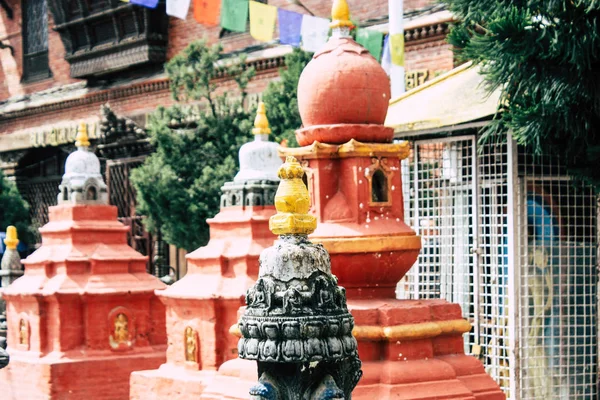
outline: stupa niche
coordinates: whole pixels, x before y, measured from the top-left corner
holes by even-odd
[[[264,104],[259,103],[254,130],[255,140],[243,145],[239,151],[240,170],[232,182],[226,182],[222,188],[220,213],[207,221],[210,226],[210,240],[207,245],[188,254],[188,272],[184,277],[163,291],[157,293],[167,310],[166,315],[169,344],[166,363],[156,370],[134,372],[132,376],[131,399],[169,398],[178,393],[177,399],[198,399],[211,381],[220,365],[229,360],[237,357],[237,338],[229,333],[229,328],[236,323],[239,308],[243,305],[246,292],[254,283],[258,274],[258,259],[262,250],[272,245],[275,237],[269,230],[269,218],[275,213],[274,200],[279,180],[277,173],[282,163],[275,143],[268,141],[270,131]]]
[[[83,129],[78,134],[77,150],[68,159],[58,205],[49,208],[49,222],[41,228],[42,246],[23,261],[25,273],[2,291],[7,311],[9,365],[0,371],[0,392],[5,400],[38,399],[105,399],[115,400],[128,398],[131,371],[158,367],[165,359],[166,342],[164,307],[153,292],[166,286],[146,271],[147,257],[140,254],[127,245],[127,228],[117,220],[117,208],[106,203],[106,187],[101,177],[98,159],[88,148],[87,132]],[[35,384],[22,384],[24,377]]]

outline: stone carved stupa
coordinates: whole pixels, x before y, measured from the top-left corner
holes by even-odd
[[[408,143],[392,143],[393,129],[383,126],[390,98],[389,79],[377,61],[348,35],[352,26],[346,0],[334,0],[332,12],[332,36],[326,45],[316,53],[301,75],[298,88],[298,104],[304,127],[295,133],[301,148],[279,148],[283,155],[297,158],[307,177],[306,182],[310,196],[310,212],[318,221],[317,228],[309,237],[313,242],[322,244],[331,256],[331,271],[346,290],[348,308],[355,320],[353,333],[358,342],[358,350],[364,375],[352,394],[352,399],[398,399],[427,400],[431,399],[498,400],[506,397],[477,359],[464,354],[463,334],[471,329],[470,323],[462,318],[460,306],[443,300],[396,300],[395,295],[396,284],[414,264],[421,247],[420,238],[405,224],[400,162],[409,155]],[[258,377],[255,363],[238,359],[224,363],[210,386],[205,389],[202,399],[244,399]],[[265,399],[269,397],[257,395],[253,399]]]
[[[131,399],[145,400],[158,398],[197,399],[212,379],[221,364],[237,356],[237,338],[229,333],[229,328],[237,322],[238,309],[243,305],[246,292],[254,283],[258,274],[258,258],[263,249],[272,245],[276,237],[268,229],[269,218],[275,213],[274,198],[279,180],[277,172],[282,163],[275,143],[268,141],[270,132],[264,104],[260,102],[253,130],[254,140],[243,145],[239,152],[240,170],[231,182],[226,182],[222,188],[220,212],[212,219],[207,221],[210,226],[210,240],[207,245],[188,254],[188,271],[186,276],[158,294],[167,309],[167,332],[169,340],[166,363],[156,370],[135,372],[132,376]]]
[[[166,340],[164,307],[153,292],[166,286],[146,271],[147,258],[127,245],[127,228],[117,220],[117,208],[107,204],[106,187],[101,175],[99,159],[89,149],[86,127],[82,125],[77,136],[77,150],[68,157],[57,205],[49,208],[49,222],[40,229],[43,245],[23,261],[25,274],[2,291],[7,307],[9,365],[0,371],[0,391],[2,399],[82,399],[115,400],[128,398],[131,371],[158,367],[165,359]]]

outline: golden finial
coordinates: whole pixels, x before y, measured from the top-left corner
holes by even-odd
[[[90,143],[88,138],[87,125],[86,123],[81,123],[76,137],[76,141],[75,143],[76,147],[89,147]]]
[[[332,21],[330,25],[331,29],[345,27],[352,29],[354,26],[350,19],[350,14],[349,7],[346,0],[334,0],[332,7]]]
[[[288,156],[285,163],[279,168],[278,175],[281,180],[275,198],[275,206],[277,210],[277,214],[271,217],[269,223],[269,227],[272,232],[277,235],[302,234],[311,234],[316,228],[316,217],[308,214],[310,207],[310,200],[308,191],[302,180],[304,173],[303,169],[294,156]]]
[[[6,232],[6,237],[4,240],[5,246],[6,244],[7,249],[12,249],[12,250],[16,249],[19,242],[17,234],[17,231],[15,226],[8,226]]]
[[[266,108],[264,102],[259,102],[258,106],[257,113],[254,123],[254,128],[251,132],[255,135],[268,135],[271,133],[271,129],[269,127],[269,123],[266,114]]]

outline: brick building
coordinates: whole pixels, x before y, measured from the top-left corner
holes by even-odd
[[[155,11],[116,0],[0,0],[0,166],[7,175],[15,179],[21,192],[31,205],[34,223],[41,226],[47,221],[47,206],[54,204],[65,158],[71,150],[76,128],[82,122],[86,122],[104,167],[111,203],[118,206],[121,221],[133,227],[129,244],[146,255],[152,252],[151,240],[135,215],[135,200],[129,187],[128,174],[152,150],[144,136],[145,118],[159,105],[173,104],[163,64],[193,41],[205,37],[210,43],[221,42],[226,52],[244,52],[248,54],[247,62],[256,68],[257,74],[248,87],[249,101],[256,101],[269,82],[278,78],[279,69],[285,66],[284,56],[292,50],[287,46],[257,42],[247,33],[228,32],[220,27],[207,27],[195,22],[191,10],[186,21],[169,17],[165,13],[163,0]],[[407,86],[413,87],[438,74],[454,68],[454,56],[445,38],[452,15],[432,0],[404,0]],[[360,26],[387,32],[388,0],[348,0],[349,6]],[[329,18],[332,3],[319,0],[305,0],[302,7],[288,0],[268,0],[269,4],[289,10]],[[223,90],[229,90],[235,85],[224,76],[219,83]],[[179,265],[181,258],[172,251],[170,265]]]

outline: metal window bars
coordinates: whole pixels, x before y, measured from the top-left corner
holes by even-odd
[[[597,394],[597,256],[597,199],[592,190],[567,177],[558,163],[549,157],[534,157],[511,140],[478,144],[475,135],[429,140],[411,140],[412,154],[403,164],[403,183],[406,220],[422,238],[423,247],[416,264],[398,286],[398,298],[442,298],[461,305],[464,317],[474,325],[471,333],[465,336],[465,350],[482,360],[488,373],[496,380],[510,399],[594,399]]]

